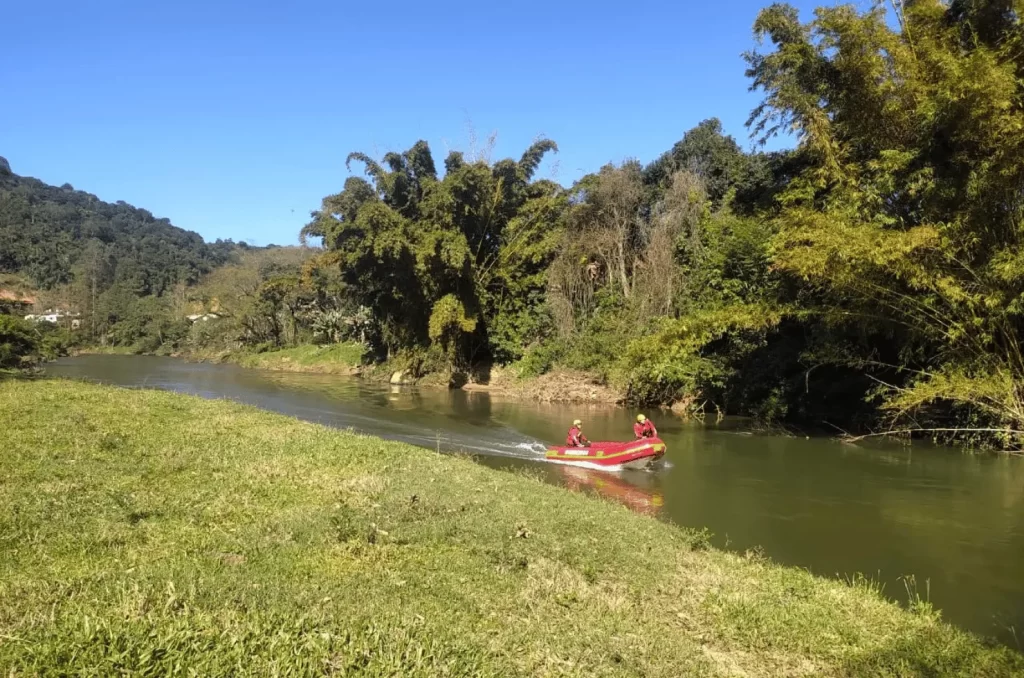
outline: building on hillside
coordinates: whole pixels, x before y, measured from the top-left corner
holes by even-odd
[[[47,322],[59,325],[67,325],[70,329],[75,330],[79,329],[81,325],[80,314],[58,309],[48,309],[42,313],[25,315],[25,320],[36,322]]]

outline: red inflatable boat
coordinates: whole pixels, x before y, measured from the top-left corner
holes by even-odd
[[[593,467],[641,469],[648,467],[663,457],[666,446],[659,438],[647,438],[630,442],[594,442],[588,447],[552,447],[547,450],[546,457],[547,461]]]

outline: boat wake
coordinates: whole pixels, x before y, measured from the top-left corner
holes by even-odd
[[[462,433],[430,432],[403,433],[392,435],[394,439],[420,446],[450,453],[507,457],[533,461],[543,460],[547,447],[543,442],[533,439],[523,439],[519,433],[509,429],[496,436],[475,436]]]
[[[543,456],[546,452],[548,446],[538,440],[534,442],[526,442],[515,445],[515,449],[519,449],[534,455]]]

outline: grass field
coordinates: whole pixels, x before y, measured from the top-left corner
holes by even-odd
[[[350,374],[360,365],[365,348],[361,345],[352,343],[342,343],[328,346],[305,345],[261,353],[242,353],[230,355],[228,360],[244,367],[284,371],[309,372],[331,374]]]
[[[631,513],[625,508],[541,483],[536,478],[491,470],[460,458],[337,431],[226,402],[65,382],[6,380],[0,391],[0,675],[277,675],[550,676],[1009,676],[1024,673],[1024,657],[1008,649],[991,646],[940,621],[926,603],[907,611],[882,599],[870,585],[850,585],[707,547],[707,537]]]

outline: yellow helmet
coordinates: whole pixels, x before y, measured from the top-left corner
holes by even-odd
[[[641,414],[638,414],[636,418],[638,422],[644,422],[646,419],[645,415]]]
[[[573,426],[580,426],[582,425],[582,421],[578,419],[575,419],[573,422]]]

